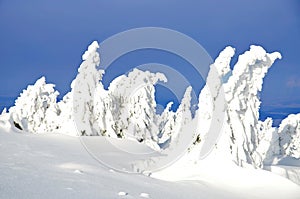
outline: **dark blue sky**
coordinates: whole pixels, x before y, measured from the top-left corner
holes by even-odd
[[[133,28],[151,26],[169,28],[179,31],[191,37],[200,43],[214,59],[223,48],[228,45],[235,46],[237,54],[249,49],[250,44],[262,45],[268,51],[278,51],[282,53],[283,59],[275,63],[265,80],[262,98],[264,106],[271,105],[300,107],[300,12],[300,2],[296,0],[245,1],[239,0],[218,1],[214,0],[197,1],[193,0],[178,1],[172,0],[92,0],[61,1],[55,0],[29,0],[25,1],[9,0],[0,0],[0,65],[1,69],[0,78],[0,97],[15,97],[29,84],[35,82],[37,78],[45,75],[48,82],[56,83],[56,88],[63,94],[69,90],[70,83],[75,76],[81,60],[81,56],[90,42],[94,40],[102,41],[114,34]],[[127,59],[126,64],[131,64]]]

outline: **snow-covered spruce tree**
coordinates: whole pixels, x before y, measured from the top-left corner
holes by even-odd
[[[262,160],[264,165],[267,164],[271,164],[274,158],[280,154],[279,140],[278,129],[274,127],[272,127],[273,121],[271,118],[268,118],[264,121],[258,121],[257,131],[258,129],[257,137],[258,143],[256,151],[260,156]]]
[[[225,95],[220,95],[223,83],[227,81],[229,76],[231,75],[230,64],[231,59],[234,54],[234,49],[231,47],[226,47],[219,55],[211,66],[206,80],[206,84],[199,94],[198,110],[196,112],[195,119],[198,125],[197,126],[193,144],[190,148],[191,156],[197,159],[199,158],[199,151],[204,147],[204,143],[207,142],[207,137],[211,130],[211,128],[215,128],[212,123],[213,114],[216,110],[215,104],[221,100],[225,101],[227,100],[221,99]],[[224,155],[229,154],[230,156],[230,149],[224,148],[223,153]],[[229,142],[229,137],[222,136],[222,141]],[[228,104],[223,104],[223,110],[227,105]],[[204,155],[208,153],[206,152]]]
[[[164,149],[168,147],[171,140],[171,137],[174,131],[175,125],[175,118],[176,118],[175,114],[171,109],[173,102],[169,102],[164,110],[161,115],[158,115],[158,119],[159,123],[158,128],[159,126],[158,140],[159,138],[158,143],[160,147],[160,148]]]
[[[124,75],[118,77],[109,85],[109,96],[111,100],[111,111],[114,123],[113,126],[114,130],[119,137],[132,137],[141,142],[146,142],[150,146],[156,148],[155,143],[157,142],[158,126],[156,111],[155,90],[154,85],[159,81],[167,81],[165,76],[160,73],[151,73],[148,71],[143,71],[135,69],[129,73],[128,76]]]
[[[175,114],[172,113],[174,112],[166,112],[169,108],[167,105],[167,109],[163,112],[170,118],[164,118],[167,120],[163,120],[160,122],[165,123],[165,125],[162,131],[165,135],[162,136],[161,140],[159,140],[161,146],[168,147],[172,147],[170,148],[177,146],[179,142],[183,141],[183,137],[186,132],[186,131],[191,130],[191,126],[190,125],[192,121],[191,102],[191,97],[192,87],[188,87]]]
[[[181,127],[186,125],[190,122],[191,122],[192,118],[191,107],[191,103],[192,95],[191,97],[192,88],[190,85],[186,90],[184,95],[179,106],[177,111],[176,112],[176,120],[177,120],[181,122]],[[176,136],[178,135],[174,135],[172,136]],[[179,125],[179,123],[176,124]],[[180,127],[176,127],[179,128],[181,128]]]
[[[103,70],[97,70],[96,66],[99,66],[100,62],[100,57],[97,51],[99,47],[98,43],[95,40],[88,48],[82,57],[83,61],[78,70],[78,73],[76,77],[73,81],[71,87],[72,87],[73,101],[72,99],[73,106],[73,110],[74,118],[79,135],[98,135],[100,130],[93,127],[96,122],[97,118],[95,118],[94,109],[94,94],[97,86],[101,80],[104,72]]]
[[[238,61],[234,67],[233,71],[230,70],[229,64],[234,53],[234,49],[228,46],[219,56],[211,68],[219,72],[210,74],[219,74],[217,75],[208,76],[207,81],[212,81],[208,85],[213,88],[206,87],[201,91],[199,99],[199,109],[196,115],[199,120],[199,124],[197,140],[205,141],[206,134],[212,119],[212,111],[217,103],[217,99],[218,93],[222,84],[225,92],[225,100],[227,107],[225,115],[225,122],[223,126],[223,131],[217,145],[216,153],[220,153],[224,156],[230,155],[234,162],[240,165],[247,163],[257,166],[262,166],[263,159],[261,154],[257,151],[260,140],[258,134],[261,133],[258,129],[261,124],[259,122],[259,111],[260,101],[258,95],[262,88],[263,79],[268,70],[275,60],[281,57],[279,53],[266,53],[263,48],[256,46],[251,46],[250,50],[239,56]]]
[[[94,115],[96,119],[96,121],[93,125],[95,129],[99,129],[99,135],[111,137],[117,137],[117,136],[113,128],[114,121],[113,118],[111,110],[112,101],[110,97],[109,98],[109,93],[108,91],[104,89],[102,82],[100,82],[97,86],[95,91],[94,100]]]
[[[58,132],[64,134],[75,136],[77,136],[78,135],[74,121],[73,108],[73,94],[72,92],[68,92],[63,98],[62,100],[57,103],[60,113],[57,118],[59,127]]]
[[[230,137],[231,140],[229,146],[234,157],[236,157],[236,161],[238,165],[243,165],[243,163],[248,163],[260,167],[262,166],[262,160],[261,155],[256,151],[259,143],[258,134],[259,109],[260,105],[259,93],[262,89],[263,79],[269,69],[276,59],[281,58],[281,55],[277,52],[268,54],[262,47],[256,46],[251,46],[250,50],[239,56],[238,62],[235,65],[232,74],[229,78],[228,82],[224,84],[225,94],[226,100],[228,105],[227,110],[227,125],[225,129],[225,134]]]
[[[56,102],[59,94],[58,92],[54,90],[54,84],[46,84],[45,77],[39,78],[34,85],[29,85],[26,90],[24,90],[17,99],[14,106],[9,109],[10,117],[10,121],[18,128],[25,131],[35,133],[43,133],[52,132],[58,129],[57,116],[59,112]]]
[[[300,113],[296,114],[292,114],[290,115],[282,121],[280,125],[278,130],[280,139],[279,138],[281,153],[282,155],[296,158],[300,158]]]

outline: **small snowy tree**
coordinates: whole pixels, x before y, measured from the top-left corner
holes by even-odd
[[[258,121],[258,123],[257,130],[258,128],[257,139],[258,141],[256,151],[260,156],[263,161],[264,164],[270,164],[276,156],[280,155],[280,147],[279,140],[278,129],[274,127],[272,127],[273,121],[271,118],[268,118],[264,121]]]
[[[129,136],[141,142],[145,142],[152,147],[157,147],[153,144],[157,142],[158,126],[158,121],[156,111],[155,90],[154,85],[159,81],[167,81],[164,75],[160,73],[151,73],[148,71],[143,71],[135,69],[127,75],[123,75],[115,79],[109,86],[109,95],[112,103],[110,107],[114,122],[113,126],[116,133],[119,137]]]
[[[192,88],[190,85],[186,90],[184,95],[178,108],[175,114],[175,122],[174,131],[171,136],[171,139],[175,140],[176,139],[180,139],[180,136],[182,136],[184,132],[185,127],[192,121],[191,104],[191,96]]]
[[[169,102],[163,112],[159,117],[159,130],[158,139],[159,137],[158,143],[160,147],[164,149],[168,147],[171,140],[171,137],[174,131],[175,125],[175,114],[171,109],[173,102]]]
[[[300,113],[298,114],[292,114],[290,115],[282,121],[279,127],[280,144],[281,150],[282,155],[285,155],[290,156],[296,158],[300,158]]]
[[[26,90],[22,92],[15,102],[15,106],[11,107],[9,111],[12,123],[19,129],[34,133],[53,132],[58,128],[57,120],[57,116],[59,112],[56,102],[59,93],[54,90],[54,84],[46,84],[45,77],[41,77],[34,85],[29,85]]]
[[[58,132],[64,134],[75,136],[79,135],[77,133],[76,126],[74,121],[73,108],[73,94],[72,92],[68,92],[63,98],[62,100],[57,103],[59,110],[59,114],[57,118],[59,125],[59,127]]]
[[[186,137],[185,133],[187,133],[187,131],[193,131],[196,129],[191,129],[192,116],[191,107],[191,97],[192,87],[188,87],[185,92],[185,93],[177,110],[175,113],[171,111],[170,110],[172,103],[169,103],[164,111],[161,116],[161,123],[160,130],[161,134],[159,137],[159,144],[162,148],[166,149],[165,148],[169,147],[173,148],[177,146],[179,142],[184,141],[182,140],[187,138]]]

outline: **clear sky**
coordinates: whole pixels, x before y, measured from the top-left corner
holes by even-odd
[[[276,62],[265,79],[262,95],[263,105],[290,106],[300,108],[300,0],[272,0],[260,1],[228,0],[224,1],[216,0],[187,0],[183,1],[171,0],[79,0],[73,1],[41,0],[0,0],[0,92],[0,97],[16,97],[28,84],[32,84],[40,77],[44,75],[48,82],[55,83],[60,93],[65,94],[69,89],[70,83],[75,76],[83,53],[88,45],[94,40],[102,41],[114,34],[133,28],[152,26],[170,28],[181,32],[191,37],[200,43],[214,59],[225,46],[230,45],[236,48],[236,53],[239,54],[248,49],[251,44],[261,45],[268,51],[278,51],[282,53],[283,59]],[[134,57],[123,62],[134,65]],[[139,65],[144,61],[139,57]]]

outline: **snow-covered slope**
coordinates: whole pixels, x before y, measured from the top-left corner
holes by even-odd
[[[263,199],[268,198],[279,199],[283,198],[290,199],[297,199],[300,194],[300,187],[283,178],[266,171],[240,168],[233,165],[224,165],[224,163],[217,164],[203,163],[196,165],[193,164],[186,167],[178,168],[167,173],[158,173],[154,176],[166,180],[159,180],[147,176],[136,174],[121,173],[105,167],[94,159],[84,150],[78,137],[65,136],[61,134],[47,134],[39,135],[24,133],[20,131],[12,132],[4,132],[4,128],[0,128],[0,157],[1,161],[0,168],[0,198],[88,198],[104,198],[108,199],[125,198],[144,198],[163,199],[167,198],[178,199],[186,198],[191,199],[199,198],[212,199],[220,198],[225,199],[234,199],[243,198],[248,199],[259,198]],[[125,141],[124,145],[130,145],[129,147],[142,150],[140,145]],[[102,137],[92,137],[98,139],[99,144],[105,145],[105,139]],[[112,158],[123,158],[119,153],[108,154]]]

